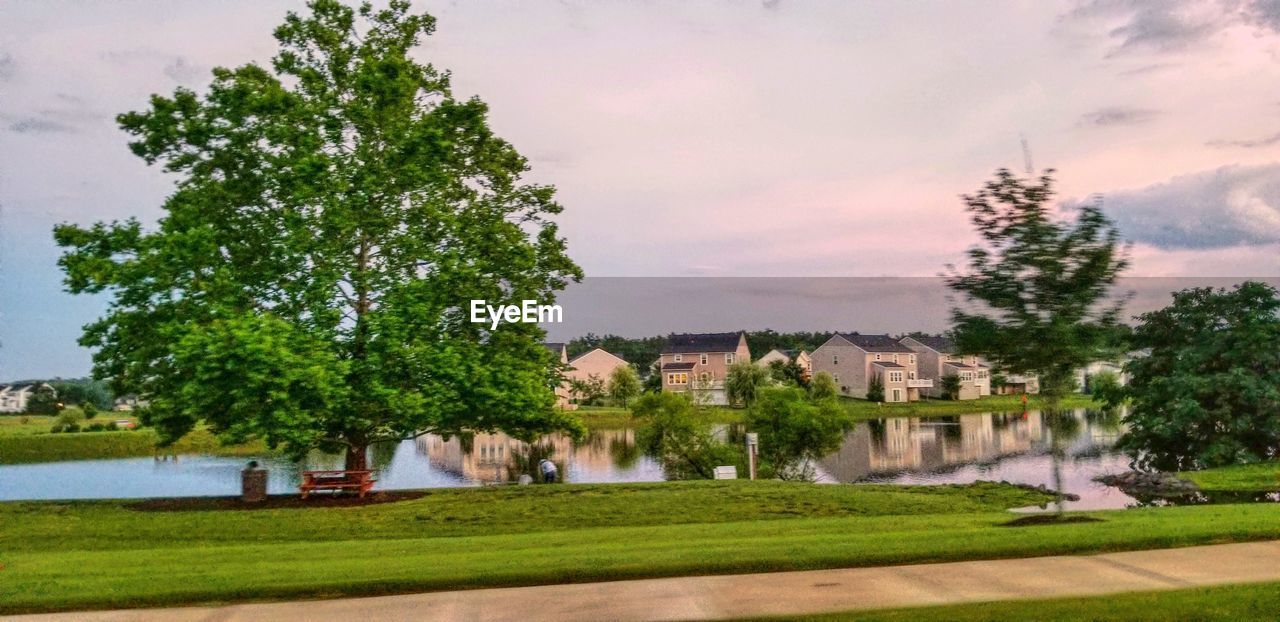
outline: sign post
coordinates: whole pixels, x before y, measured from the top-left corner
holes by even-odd
[[[745,433],[748,464],[748,472],[750,480],[755,480],[757,475],[758,453],[758,433]]]

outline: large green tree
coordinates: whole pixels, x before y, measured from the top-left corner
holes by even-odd
[[[163,205],[164,215],[154,227],[132,221],[58,226],[54,237],[66,250],[61,260],[72,292],[109,292],[114,296],[107,315],[87,327],[81,343],[95,349],[95,375],[109,379],[116,394],[136,393],[151,401],[145,416],[171,442],[203,420],[228,439],[258,436],[299,456],[309,449],[346,450],[348,468],[364,468],[369,444],[425,433],[500,429],[522,436],[578,424],[553,408],[557,369],[535,324],[511,323],[496,327],[469,322],[469,300],[511,305],[527,299],[549,304],[568,281],[581,277],[550,217],[560,211],[552,187],[524,182],[527,160],[489,129],[485,103],[452,95],[449,74],[415,59],[421,40],[434,31],[435,19],[395,0],[382,9],[313,0],[304,14],[290,13],[275,32],[280,51],[269,63],[217,69],[205,94],[179,88],[171,96],[153,96],[148,109],[119,116],[135,154],[177,176],[176,188]]]
[[[1013,373],[1037,376],[1047,406],[1044,413],[1050,434],[1059,513],[1063,508],[1060,462],[1064,451],[1057,430],[1067,426],[1057,408],[1059,399],[1074,389],[1076,370],[1093,361],[1112,356],[1120,330],[1118,318],[1124,301],[1111,298],[1112,289],[1128,262],[1117,230],[1097,204],[1085,204],[1073,213],[1061,213],[1053,203],[1053,170],[1036,179],[1022,179],[1002,168],[978,192],[962,197],[981,242],[968,251],[968,266],[962,271],[951,266],[946,283],[964,299],[952,312],[955,340],[960,351],[982,355],[998,368]]]
[[[1195,469],[1280,458],[1280,316],[1280,297],[1271,286],[1258,282],[1246,282],[1230,290],[1195,288],[1176,292],[1171,306],[1142,315],[1133,335],[1134,346],[1148,352],[1127,362],[1128,385],[1106,392],[1110,402],[1131,401],[1124,420],[1128,428],[1120,444],[1130,452],[1137,467],[1172,471]]]

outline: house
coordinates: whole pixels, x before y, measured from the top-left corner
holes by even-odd
[[[119,412],[129,412],[139,408],[143,408],[147,405],[147,401],[140,399],[138,395],[134,394],[127,394],[116,398],[113,402],[113,410]]]
[[[678,334],[671,335],[664,346],[659,360],[663,391],[676,392],[691,392],[697,403],[720,405],[729,404],[725,383],[730,365],[742,361],[750,362],[750,354],[744,332],[734,333]]]
[[[902,338],[900,342],[917,354],[919,378],[933,380],[933,386],[923,390],[924,394],[933,397],[944,397],[942,378],[953,375],[960,379],[959,400],[972,400],[991,395],[990,376],[990,368],[978,359],[976,355],[966,355],[958,353],[954,342],[944,337],[920,336]]]
[[[837,333],[811,354],[812,373],[826,372],[832,376],[842,395],[866,399],[871,378],[879,378],[884,388],[885,402],[906,402],[920,399],[920,389],[931,389],[934,384],[932,380],[917,378],[917,353],[888,335],[865,335],[857,333]]]
[[[811,357],[807,351],[790,349],[776,349],[776,347],[755,361],[757,364],[763,367],[768,367],[774,360],[786,363],[794,362],[802,368],[806,374],[811,374],[812,370]]]
[[[994,393],[1002,395],[1025,394],[1039,394],[1039,382],[1038,377],[1033,375],[1010,374],[1004,377],[1004,382],[999,386],[994,388]]]
[[[568,362],[570,369],[564,373],[565,378],[570,380],[585,381],[592,378],[596,378],[607,384],[611,376],[618,367],[624,367],[629,365],[625,360],[600,348],[596,348],[574,358]]]
[[[571,394],[567,378],[557,386],[554,390],[556,397],[556,407],[567,410],[571,410],[576,409],[576,405],[570,401]],[[548,342],[543,344],[557,359],[563,365],[568,365],[568,361],[567,348],[566,344],[557,342]]]
[[[55,391],[52,387],[45,383],[28,382],[5,385],[0,385],[0,413],[23,413],[27,411],[30,399],[40,391]]]

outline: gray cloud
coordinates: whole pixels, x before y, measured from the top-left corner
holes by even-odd
[[[75,127],[69,124],[47,118],[39,117],[26,117],[14,121],[8,126],[10,131],[17,133],[24,134],[57,133],[73,133],[77,131]]]
[[[1205,145],[1213,147],[1228,147],[1251,148],[1257,148],[1271,146],[1280,143],[1280,132],[1272,135],[1258,139],[1248,140],[1218,140],[1208,141]]]
[[[1120,106],[1111,107],[1105,107],[1083,115],[1080,120],[1080,125],[1094,127],[1106,127],[1136,125],[1148,122],[1161,113],[1155,110]]]
[[[1226,29],[1237,25],[1250,25],[1266,31],[1280,32],[1280,0],[1083,0],[1061,17],[1062,21],[1107,24],[1106,36],[1115,44],[1106,56],[1113,57],[1141,51],[1161,53],[1186,51],[1205,43]]]
[[[1107,194],[1104,201],[1104,209],[1115,220],[1123,235],[1132,241],[1146,243],[1164,249],[1208,249],[1247,245],[1280,243],[1280,164],[1260,166],[1232,166],[1180,176],[1145,188]],[[1068,203],[1067,208],[1079,204]]]

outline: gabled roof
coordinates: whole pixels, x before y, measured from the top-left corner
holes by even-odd
[[[927,347],[940,353],[947,354],[955,353],[956,349],[954,342],[950,339],[945,337],[929,336],[911,336],[910,338]]]
[[[692,370],[696,364],[692,362],[681,362],[677,363],[669,363],[662,366],[662,371],[683,371]]]
[[[687,353],[710,353],[733,352],[737,350],[742,332],[732,333],[676,334],[669,336],[662,350],[662,354]]]
[[[865,335],[857,333],[839,333],[837,335],[851,344],[868,352],[891,352],[912,353],[915,352],[888,335]]]
[[[620,360],[625,363],[625,359],[602,348],[594,348],[575,357],[568,362],[571,364],[580,360],[596,352],[601,352]]]

